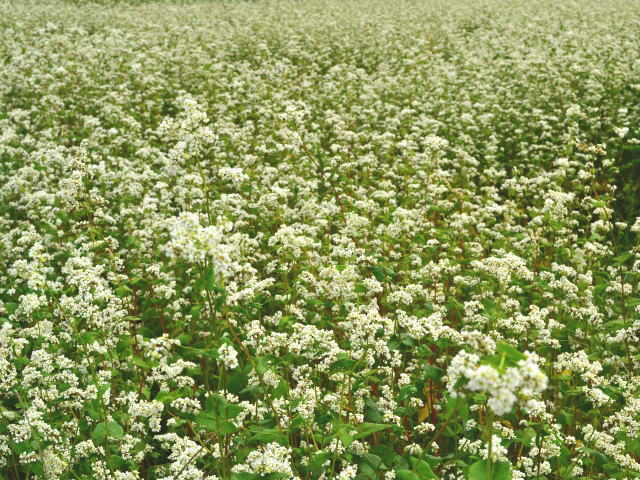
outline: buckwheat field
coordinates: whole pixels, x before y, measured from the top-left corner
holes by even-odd
[[[409,480],[631,479],[640,477],[640,5],[636,0],[353,0],[291,0],[134,3],[5,0],[0,3],[0,478],[4,480]]]

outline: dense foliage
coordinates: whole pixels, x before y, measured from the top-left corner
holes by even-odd
[[[0,479],[239,480],[620,479],[640,478],[640,191],[640,3],[633,0],[485,1],[338,0],[135,4],[5,0],[0,11]]]

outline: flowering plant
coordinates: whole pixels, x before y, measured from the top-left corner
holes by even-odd
[[[0,480],[517,480],[630,479],[640,477],[640,41],[640,3],[633,0],[482,1],[339,0],[235,2],[116,0],[0,0]]]

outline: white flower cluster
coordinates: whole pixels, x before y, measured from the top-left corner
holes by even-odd
[[[237,352],[230,344],[224,344],[219,347],[217,351],[219,356],[219,360],[226,368],[230,369],[234,369],[238,367]]]
[[[234,472],[246,472],[255,473],[263,475],[267,474],[276,473],[286,474],[288,478],[295,479],[297,478],[291,467],[290,458],[292,452],[290,448],[284,447],[274,442],[265,445],[260,448],[249,453],[244,464],[239,464],[233,467]]]
[[[185,96],[179,100],[182,108],[182,118],[178,120],[166,118],[159,127],[159,130],[164,133],[175,135],[178,141],[170,153],[171,158],[179,162],[187,161],[201,153],[208,146],[216,142],[217,136],[209,125],[206,125],[209,121],[207,113],[199,106],[197,101],[190,96]]]
[[[489,257],[481,261],[473,261],[474,267],[484,271],[495,277],[503,285],[507,285],[512,277],[528,279],[529,280],[533,279],[533,273],[527,267],[525,260],[512,253],[508,253],[501,257]]]
[[[526,359],[519,361],[517,367],[508,367],[502,373],[492,365],[480,364],[480,356],[462,350],[453,358],[447,371],[449,391],[455,396],[461,389],[455,385],[461,379],[466,379],[464,389],[474,392],[479,392],[488,394],[487,404],[496,415],[508,414],[519,399],[524,409],[529,411],[532,404],[527,403],[547,388],[548,377],[539,369],[535,355],[525,352]]]
[[[212,262],[216,272],[226,276],[229,272],[232,264],[231,254],[233,248],[225,242],[225,234],[228,230],[228,225],[226,228],[215,225],[202,226],[199,215],[189,212],[183,212],[178,216],[167,221],[170,238],[165,250],[170,257],[182,258],[190,262],[203,262],[207,260]]]

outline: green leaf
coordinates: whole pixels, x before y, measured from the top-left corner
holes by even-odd
[[[558,415],[558,423],[565,426],[569,425],[573,425],[574,421],[574,415],[565,411],[566,410],[561,410],[559,414]]]
[[[362,474],[368,478],[372,480],[376,480],[377,476],[375,471],[373,467],[372,467],[368,464],[363,462],[358,465],[358,471]]]
[[[106,392],[106,391],[110,389],[110,384],[103,384],[98,390],[97,396],[97,400],[100,402]]]
[[[416,387],[412,385],[405,385],[400,389],[398,397],[399,400],[404,400],[410,397],[414,397],[418,395],[418,391]]]
[[[118,439],[122,439],[124,434],[123,428],[117,423],[112,421],[107,423],[107,432],[109,436]]]
[[[351,425],[345,425],[338,430],[337,435],[338,439],[342,442],[342,444],[346,447],[350,446],[353,443],[354,439],[349,430],[351,427]]]
[[[417,473],[422,480],[429,479],[433,479],[437,480],[438,478],[431,468],[431,467],[428,463],[421,459],[413,457],[412,456],[410,460],[414,471]]]
[[[230,393],[237,394],[243,389],[247,381],[246,374],[239,373],[228,375],[227,380],[227,388]]]
[[[190,315],[193,319],[198,320],[200,319],[201,309],[202,311],[202,305],[197,304],[191,307],[190,311]]]
[[[479,460],[472,464],[469,469],[468,476],[468,480],[490,480],[488,473],[488,464],[487,460]]]
[[[504,342],[497,342],[497,352],[506,356],[506,358],[510,360],[515,363],[516,363],[527,358],[523,353],[519,352],[516,348],[509,344]]]
[[[386,282],[390,281],[395,280],[396,276],[397,276],[395,272],[390,268],[386,266],[379,265],[372,267],[371,266],[370,271],[379,282]]]
[[[116,422],[111,421],[106,423],[102,422],[97,425],[93,431],[91,437],[95,444],[99,444],[103,443],[106,439],[107,436],[112,438],[119,439],[123,439],[124,433],[123,428]]]
[[[621,266],[626,261],[634,256],[634,254],[630,252],[625,252],[615,257],[615,259],[614,266],[617,267]]]
[[[365,414],[367,418],[375,422],[382,421],[383,417],[381,412],[378,406],[372,398],[366,396],[365,401]]]
[[[608,462],[608,457],[604,454],[596,450],[587,447],[583,447],[578,449],[578,451],[582,451],[589,454],[593,455],[600,464],[604,464],[604,463]]]
[[[202,274],[198,279],[195,284],[195,288],[197,292],[201,292],[202,290],[213,291],[215,284],[215,272],[213,266],[212,266],[204,270]]]
[[[280,433],[277,428],[271,429],[258,429],[254,428],[249,430],[253,434],[250,438],[250,442],[265,443],[269,443],[276,442],[282,445],[287,445],[288,439],[287,435]]]
[[[534,429],[530,427],[528,427],[523,430],[516,433],[517,442],[523,444],[528,447],[532,445],[532,439],[536,438],[536,433]]]
[[[433,366],[428,365],[424,367],[424,371],[427,377],[435,382],[438,383],[444,374],[444,370],[440,368]]]
[[[256,357],[255,360],[255,369],[259,376],[263,376],[267,370],[268,368],[268,360],[263,357]]]
[[[391,429],[397,430],[400,428],[396,425],[392,424],[370,423],[366,422],[359,425],[360,431],[352,438],[357,439],[366,437],[376,432],[384,430]]]
[[[229,434],[234,433],[238,431],[238,429],[235,424],[231,423],[233,422],[224,421],[219,424],[221,425],[220,426],[218,432],[220,434],[226,435]]]
[[[333,452],[324,452],[314,456],[309,462],[308,467],[310,471],[316,471],[322,468],[324,464],[331,456]]]
[[[196,424],[204,427],[208,430],[213,432],[217,432],[220,422],[218,418],[214,416],[203,413],[194,416],[192,420]],[[179,415],[184,418],[186,416]]]
[[[209,431],[224,435],[237,432],[238,428],[230,420],[234,418],[243,410],[242,407],[228,403],[222,396],[215,394],[207,398],[205,404],[205,410],[197,415],[181,412],[176,413],[178,416],[205,428]]]
[[[382,267],[376,266],[371,268],[371,271],[375,278],[380,282],[384,282],[386,276],[383,271]]]
[[[396,478],[400,480],[420,480],[420,477],[415,472],[408,470],[396,470],[395,472],[396,474]]]
[[[152,366],[140,356],[136,355],[132,356],[132,361],[135,365],[140,367],[144,369],[148,369],[152,368]]]
[[[394,450],[389,447],[385,445],[377,445],[371,447],[369,451],[382,459],[384,463],[387,467],[393,466],[396,461],[403,458],[394,451]]]
[[[330,367],[332,371],[338,371],[351,370],[356,363],[356,359],[351,359],[348,354],[342,352],[337,355],[337,359]]]
[[[5,309],[9,315],[12,315],[17,309],[19,305],[18,303],[12,302],[5,302],[4,305]]]
[[[33,462],[29,463],[28,467],[31,472],[38,476],[43,476],[44,474],[43,462],[41,461],[35,461],[37,462]]]
[[[512,480],[511,464],[507,461],[502,461],[494,464],[493,469],[493,480]]]
[[[215,417],[219,417],[223,420],[228,420],[236,418],[243,408],[237,405],[227,402],[225,398],[218,394],[213,394],[206,399],[205,404],[205,414]]]
[[[115,455],[111,455],[107,462],[110,467],[115,470],[121,469],[125,466],[127,462],[125,461],[123,457]]]
[[[489,475],[489,465],[487,460],[479,460],[470,466],[468,478],[470,480],[512,480],[511,466],[508,461],[503,461],[494,463],[491,470],[491,475]]]
[[[252,480],[256,479],[260,477],[260,474],[253,473],[247,472],[239,472],[232,475],[231,476],[231,480]]]
[[[367,453],[362,456],[364,462],[373,468],[377,470],[380,469],[386,469],[383,462],[382,458],[377,455],[369,453]]]

